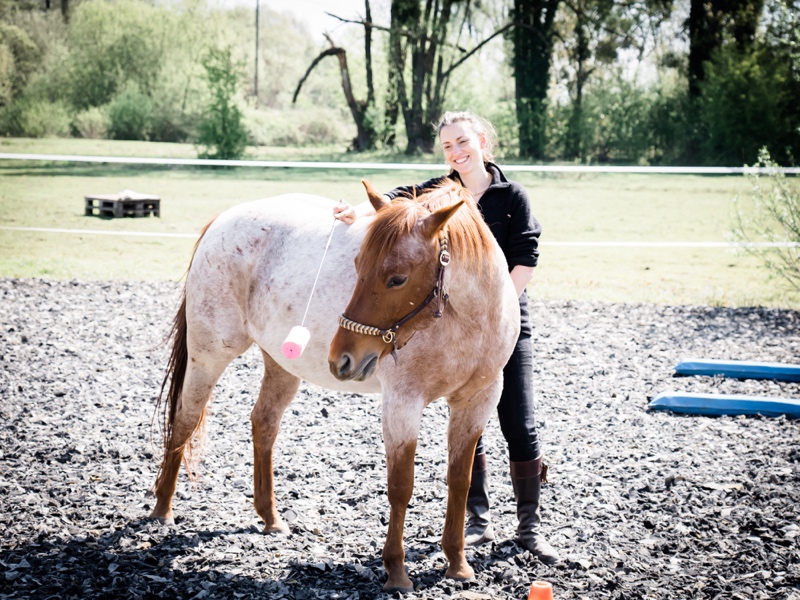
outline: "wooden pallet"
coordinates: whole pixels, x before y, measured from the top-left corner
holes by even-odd
[[[160,197],[149,197],[145,199],[135,199],[113,195],[105,195],[103,196],[85,196],[85,215],[116,218],[121,217],[145,217],[151,214],[156,217],[160,217]]]

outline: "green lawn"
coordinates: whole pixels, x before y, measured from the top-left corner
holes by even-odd
[[[533,297],[549,299],[593,299],[618,302],[646,302],[732,306],[755,305],[800,308],[800,295],[790,292],[755,259],[726,248],[625,248],[549,246],[548,242],[659,242],[728,241],[734,196],[750,189],[744,177],[651,175],[547,175],[515,173],[511,176],[525,185],[544,231],[541,261],[531,290]],[[195,234],[215,215],[236,203],[283,193],[301,191],[358,202],[365,198],[359,179],[366,177],[382,190],[428,178],[433,172],[290,169],[155,168],[142,166],[8,161],[0,161],[0,226],[58,228],[107,231]],[[14,231],[0,229],[0,276],[93,279],[179,279],[186,269],[194,243],[192,239]],[[191,145],[79,140],[30,140],[0,139],[0,152],[181,157],[197,156]],[[161,196],[161,218],[105,219],[83,216],[83,195],[97,193],[114,193],[127,188]],[[271,149],[254,150],[253,157],[292,160],[402,160],[400,156],[337,154],[336,149]]]

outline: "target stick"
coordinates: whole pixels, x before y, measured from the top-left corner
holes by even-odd
[[[310,339],[310,331],[304,325],[323,264],[337,223],[339,219],[334,218],[322,258],[312,288],[302,321],[300,325],[292,327],[281,347],[281,351],[286,358],[293,359],[299,358],[302,354]]]

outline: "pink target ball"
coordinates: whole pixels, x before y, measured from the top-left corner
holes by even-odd
[[[300,326],[294,326],[281,346],[281,350],[284,356],[289,359],[296,359],[301,356],[310,338],[310,332],[307,328]]]

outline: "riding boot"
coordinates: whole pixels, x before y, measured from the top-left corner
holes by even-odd
[[[474,457],[470,487],[467,498],[467,524],[465,534],[465,545],[476,546],[486,543],[495,539],[492,525],[490,519],[490,505],[488,493],[488,484],[486,454],[479,454]]]
[[[547,466],[543,465],[541,456],[535,460],[520,462],[510,462],[511,477],[517,506],[518,526],[518,542],[533,554],[544,564],[554,564],[560,562],[560,557],[553,547],[548,543],[543,534],[541,528],[540,495],[542,482],[546,480]]]

